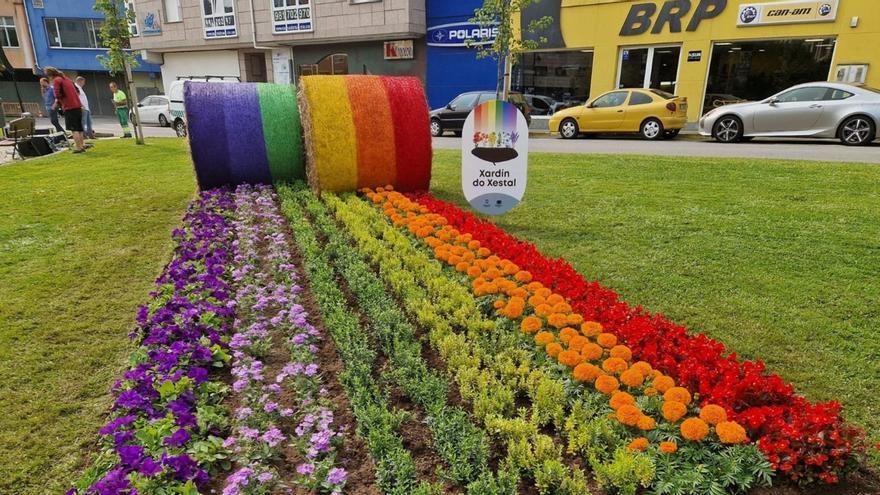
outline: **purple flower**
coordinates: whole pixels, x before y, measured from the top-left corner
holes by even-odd
[[[150,477],[154,476],[162,471],[162,466],[152,458],[148,457],[145,458],[138,471],[142,475],[146,477]]]
[[[163,441],[164,444],[171,447],[177,447],[181,446],[186,443],[190,440],[190,435],[188,431],[182,428],[180,428],[171,435],[165,438]]]
[[[277,428],[273,427],[262,435],[261,440],[267,443],[270,447],[274,447],[285,439],[284,434]]]
[[[297,468],[297,472],[301,475],[308,475],[313,473],[315,468],[313,464],[309,463],[303,463],[305,464],[300,464]]]
[[[347,477],[347,473],[344,469],[338,468],[334,468],[329,471],[327,478],[327,483],[333,485],[337,485],[342,483],[346,481]]]
[[[144,456],[144,447],[133,445],[124,445],[117,448],[116,450],[120,458],[120,464],[135,469],[139,466]]]
[[[267,483],[272,480],[274,479],[274,475],[270,472],[265,472],[258,475],[257,480],[262,483]]]
[[[312,363],[308,365],[305,369],[304,374],[309,377],[313,376],[318,373],[319,368],[317,364]]]

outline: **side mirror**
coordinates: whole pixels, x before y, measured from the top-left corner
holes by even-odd
[[[446,108],[449,110],[453,110],[456,108],[450,103],[446,105]]]
[[[137,107],[138,105],[138,107],[142,107],[145,105],[142,103],[138,103]]]
[[[776,106],[776,105],[779,101],[779,99],[775,97],[772,97],[768,99],[767,102],[770,106]]]

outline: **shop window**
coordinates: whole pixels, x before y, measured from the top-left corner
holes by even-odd
[[[743,101],[759,101],[797,84],[828,79],[836,40],[832,38],[813,38],[747,42],[719,42],[714,44],[711,58],[703,109],[704,113],[723,105]]]
[[[620,68],[618,82],[618,88],[650,88],[657,89],[672,93],[676,91],[677,80],[681,48],[677,46],[662,47],[632,48],[622,50],[620,57]]]
[[[45,23],[50,48],[102,48],[103,44],[99,32],[101,26],[103,22],[99,20],[89,19],[73,19],[45,18]]]
[[[13,17],[0,17],[0,42],[2,42],[2,47],[7,47],[12,48],[19,47],[19,42]]]
[[[277,34],[297,32],[308,32],[313,30],[313,13],[312,6],[313,0],[272,0],[273,32]]]
[[[202,0],[204,36],[208,39],[230,37],[235,37],[238,35],[237,30],[234,4],[235,0]]]
[[[526,95],[539,96],[556,110],[582,104],[589,98],[593,66],[593,52],[584,50],[569,50],[565,51],[532,52],[523,54],[517,65],[513,68],[511,89]]]

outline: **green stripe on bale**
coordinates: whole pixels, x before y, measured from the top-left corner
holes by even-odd
[[[257,84],[263,129],[269,166],[273,181],[278,182],[287,182],[306,179],[301,123],[294,86],[290,85],[266,84]]]

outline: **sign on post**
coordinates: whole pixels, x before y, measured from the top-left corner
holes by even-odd
[[[464,124],[462,134],[462,186],[465,197],[475,210],[490,215],[499,215],[507,212],[519,204],[525,192],[527,179],[528,125],[525,118],[516,106],[508,102],[493,100],[477,106],[468,116]]]

